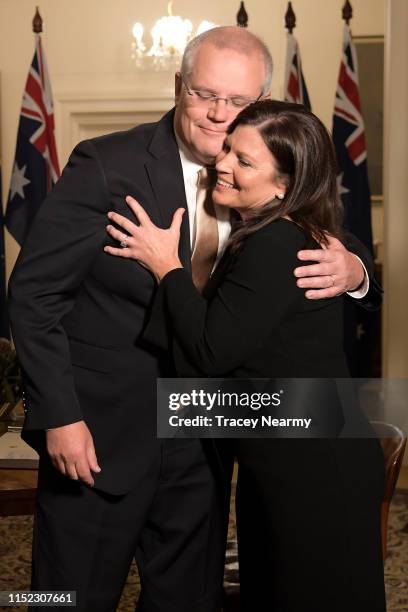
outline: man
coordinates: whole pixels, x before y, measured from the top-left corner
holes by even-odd
[[[147,612],[211,612],[219,609],[224,546],[223,497],[198,440],[156,440],[155,377],[173,374],[169,363],[144,344],[142,336],[156,284],[148,272],[135,262],[105,255],[107,212],[113,209],[133,219],[124,197],[129,194],[137,198],[157,225],[168,228],[175,210],[181,206],[189,210],[183,221],[180,245],[181,262],[191,270],[191,250],[199,228],[194,220],[198,170],[212,162],[221,148],[226,129],[242,107],[270,92],[271,58],[263,44],[250,33],[238,28],[219,28],[204,34],[189,45],[175,83],[176,108],[159,122],[84,142],[76,147],[61,178],[40,209],[10,281],[10,310],[15,341],[24,373],[26,421],[23,436],[40,451],[39,485],[34,529],[32,589],[77,590],[77,609],[99,612],[115,609],[133,557],[137,559],[143,587],[138,609]],[[322,262],[309,268],[308,278],[298,282],[313,289],[310,297],[328,297],[360,286],[365,274],[359,260],[336,241],[327,252],[317,251]],[[229,221],[218,217],[219,255],[229,232]]]

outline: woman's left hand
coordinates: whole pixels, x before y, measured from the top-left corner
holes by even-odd
[[[109,246],[104,247],[104,251],[112,255],[127,258],[135,259],[150,270],[159,282],[170,270],[182,267],[178,254],[181,221],[184,213],[184,208],[178,208],[174,214],[171,226],[165,230],[161,229],[154,225],[141,205],[132,196],[127,196],[126,201],[139,221],[139,226],[120,214],[113,212],[108,213],[109,219],[122,228],[126,234],[111,225],[106,226],[107,231],[112,237],[120,242],[122,248],[117,248]]]

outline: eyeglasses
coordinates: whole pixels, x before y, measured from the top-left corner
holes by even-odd
[[[221,97],[214,93],[209,91],[204,90],[200,90],[190,89],[182,76],[182,82],[186,89],[187,94],[195,98],[198,103],[205,105],[221,100],[225,101],[227,106],[230,105],[235,108],[243,108],[247,106],[252,103],[259,101],[263,94],[262,93],[255,99],[251,99],[241,96]]]

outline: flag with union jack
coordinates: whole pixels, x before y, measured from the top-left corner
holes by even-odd
[[[302,104],[310,110],[311,106],[309,97],[302,69],[300,52],[297,40],[291,33],[288,33],[287,38],[286,70],[285,73],[285,90],[284,97],[285,101]]]
[[[342,57],[336,93],[333,120],[333,137],[338,163],[338,185],[345,212],[345,227],[361,240],[372,253],[371,202],[367,168],[367,156],[364,125],[360,101],[358,75],[357,56],[350,29],[346,23],[344,31]],[[368,330],[373,327],[372,314],[357,306],[353,300],[344,300],[344,347],[351,375],[355,377],[373,376],[370,352],[370,340]]]
[[[336,93],[333,120],[333,138],[336,151],[339,170],[338,180],[340,194],[343,202],[345,213],[345,226],[356,236],[372,251],[371,202],[367,166],[367,155],[364,124],[361,108],[359,90],[357,56],[351,33],[350,27],[346,24],[344,28],[343,49],[338,82]]]
[[[54,133],[54,120],[52,94],[45,55],[42,49],[40,34],[36,34],[36,43],[34,55],[27,79],[23,98],[18,131],[15,158],[12,173],[6,215],[6,227],[21,246],[24,241],[32,220],[46,196],[60,175]]]
[[[6,289],[5,256],[4,233],[4,220],[2,202],[2,185],[1,164],[0,167],[0,337],[10,338],[9,326],[6,303]]]

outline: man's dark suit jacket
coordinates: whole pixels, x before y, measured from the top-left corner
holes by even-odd
[[[106,232],[108,210],[113,210],[136,221],[124,199],[127,194],[134,196],[146,210],[153,222],[161,227],[168,227],[177,208],[186,206],[182,169],[173,129],[173,110],[157,124],[149,124],[81,143],[75,149],[60,179],[41,207],[20,254],[9,285],[10,312],[14,338],[23,372],[26,416],[23,437],[40,451],[44,446],[44,430],[68,424],[84,419],[93,435],[97,455],[102,471],[95,479],[95,487],[116,494],[127,492],[146,470],[158,449],[156,434],[156,377],[168,373],[168,363],[143,344],[141,333],[146,322],[156,283],[150,273],[135,261],[109,256],[102,247],[110,242]],[[185,214],[181,233],[180,256],[185,268],[190,268],[190,252],[188,218]]]
[[[133,195],[146,210],[153,222],[161,227],[168,227],[177,208],[186,206],[182,168],[173,129],[174,109],[156,123],[86,141],[76,147],[60,179],[41,207],[19,257],[9,285],[10,313],[14,338],[23,371],[26,415],[23,437],[40,452],[44,452],[45,430],[84,419],[93,435],[97,455],[102,472],[95,476],[95,487],[117,495],[130,490],[147,468],[160,447],[156,435],[156,376],[173,375],[166,352],[157,353],[142,340],[142,333],[148,319],[155,289],[154,277],[136,262],[107,255],[102,247],[109,242],[105,229],[108,222],[107,211],[114,210],[134,221],[133,214],[125,202],[125,195]],[[188,215],[184,215],[180,244],[180,257],[185,269],[191,270]],[[379,300],[374,287],[366,301],[369,305]],[[369,268],[370,262],[355,245],[353,250],[362,257]]]

